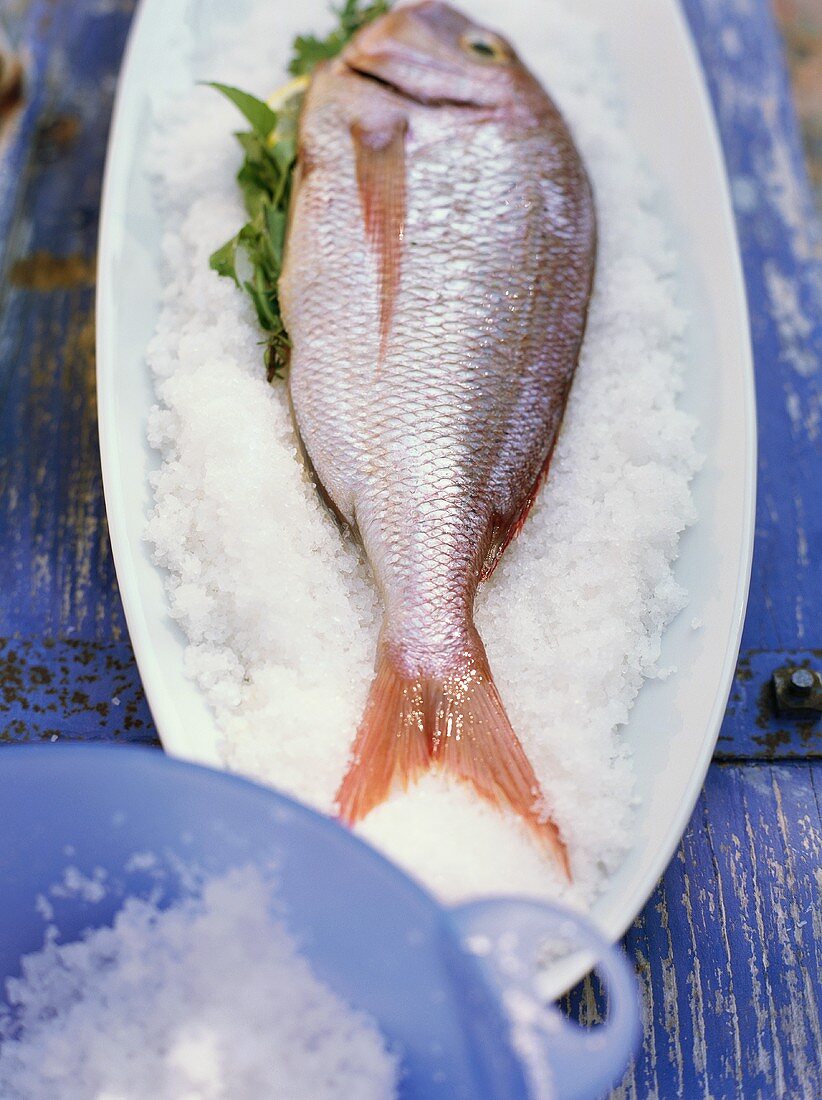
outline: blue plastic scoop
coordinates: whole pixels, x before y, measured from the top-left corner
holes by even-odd
[[[349,1003],[369,1013],[402,1056],[401,1100],[519,1100],[538,1095],[580,1099],[597,1097],[620,1077],[638,1038],[637,995],[627,962],[573,915],[524,899],[496,898],[445,909],[391,863],[335,823],[274,792],[232,776],[172,760],[158,752],[129,748],[54,745],[11,747],[0,750],[0,994],[8,977],[20,974],[20,956],[42,947],[44,924],[35,907],[37,897],[62,878],[68,863],[87,875],[102,867],[112,888],[103,900],[61,899],[56,917],[63,942],[111,921],[126,892],[145,896],[151,884],[132,857],[145,851],[175,857],[215,875],[248,863],[275,868],[286,921],[317,975]],[[538,951],[557,937],[591,952],[607,985],[610,1010],[607,1023],[588,1031],[572,1024],[555,1008],[541,1006],[532,989]],[[516,1049],[530,1051],[528,1060],[546,1091],[529,1090],[528,1071]],[[515,1043],[504,1004],[517,1006],[520,1021]]]

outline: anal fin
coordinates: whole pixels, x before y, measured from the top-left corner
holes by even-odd
[[[510,518],[495,520],[492,530],[491,539],[479,576],[479,581],[485,581],[491,576],[505,551],[521,530],[547,477],[556,440],[556,436],[548,452],[547,456],[521,505]]]

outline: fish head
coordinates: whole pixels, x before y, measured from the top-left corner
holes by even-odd
[[[545,95],[505,38],[439,0],[418,0],[396,7],[361,30],[342,53],[342,61],[353,72],[380,82],[407,99],[427,105],[458,105],[491,108],[519,107],[534,101],[534,92],[541,103]]]

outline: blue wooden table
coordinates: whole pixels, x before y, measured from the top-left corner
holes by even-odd
[[[766,0],[683,0],[710,86],[731,178],[752,316],[761,440],[756,547],[751,598],[734,690],[706,785],[673,862],[624,941],[641,979],[645,1017],[644,1046],[617,1093],[618,1097],[822,1097],[820,999],[822,832],[818,791],[821,723],[775,715],[770,675],[780,666],[822,665],[822,479],[819,369],[822,307],[819,229],[807,184],[779,41]],[[5,0],[0,13],[29,70],[25,96],[0,129],[0,497],[0,741],[95,739],[156,744],[156,736],[128,641],[107,536],[97,447],[94,364],[94,262],[101,175],[114,86],[133,7],[131,0]],[[586,983],[574,1001],[574,1011],[591,1020],[598,1012],[595,991]]]

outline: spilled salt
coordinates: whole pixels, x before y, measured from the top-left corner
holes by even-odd
[[[371,1019],[351,1008],[316,978],[285,926],[271,914],[272,889],[257,870],[246,867],[206,881],[199,891],[162,910],[152,902],[132,897],[124,902],[110,927],[100,927],[71,942],[59,943],[53,929],[40,950],[23,958],[22,977],[6,982],[10,1010],[0,1016],[0,1096],[7,1100],[246,1100],[386,1100],[397,1095],[398,1065]]]
[[[677,303],[679,262],[655,206],[655,191],[623,122],[611,65],[592,26],[569,3],[544,2],[535,20],[532,0],[471,0],[465,9],[508,35],[560,105],[572,128],[594,184],[599,234],[598,267],[585,344],[548,482],[522,532],[478,597],[477,620],[502,697],[568,845],[575,880],[571,888],[533,846],[521,824],[433,774],[374,810],[358,830],[448,900],[492,891],[547,895],[589,905],[630,846],[634,790],[631,760],[619,731],[644,680],[667,672],[658,665],[663,630],[686,602],[672,571],[679,535],[695,517],[688,483],[695,469],[694,422],[675,405],[686,363],[685,318]],[[284,385],[268,386],[262,374],[258,327],[241,292],[208,269],[208,255],[244,221],[236,186],[235,112],[196,80],[223,80],[265,96],[282,81],[293,35],[327,25],[325,0],[275,8],[261,1],[240,5],[216,32],[177,44],[190,60],[187,79],[165,89],[157,79],[153,183],[164,226],[162,310],[147,356],[158,398],[147,431],[162,460],[152,479],[154,504],[146,533],[165,576],[169,610],[187,636],[186,667],[212,706],[224,764],[331,813],[370,682],[381,612],[366,563],[325,512],[300,466]]]

